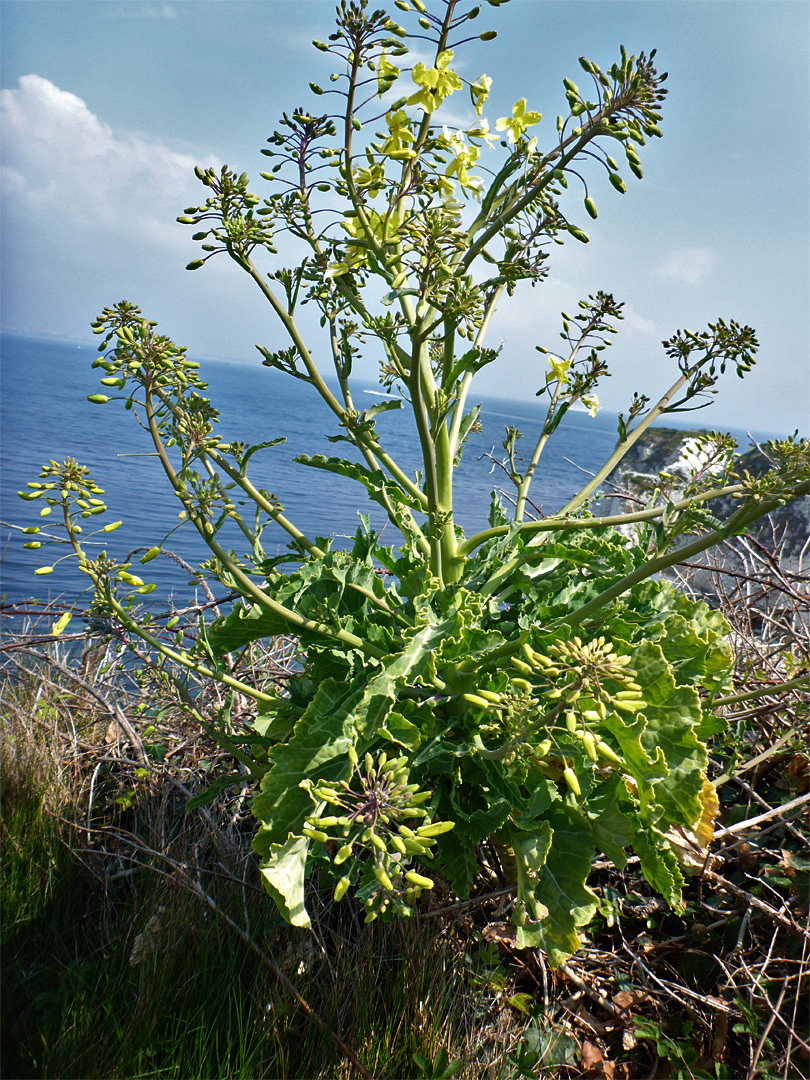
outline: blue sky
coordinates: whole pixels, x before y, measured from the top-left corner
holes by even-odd
[[[505,342],[501,362],[481,375],[480,393],[529,397],[543,380],[542,363],[533,345],[555,346],[560,311],[600,288],[626,301],[626,319],[610,357],[615,372],[599,396],[607,409],[623,409],[635,388],[651,395],[666,389],[671,372],[659,342],[680,328],[700,329],[719,315],[755,326],[761,342],[759,363],[743,382],[727,377],[714,407],[697,415],[701,424],[786,432],[810,427],[810,361],[808,357],[808,133],[810,6],[800,0],[514,0],[498,10],[485,7],[474,28],[498,30],[496,42],[469,45],[455,57],[459,72],[473,80],[484,71],[495,80],[486,113],[492,125],[521,96],[544,117],[533,133],[551,142],[556,114],[564,110],[563,77],[582,78],[577,57],[583,53],[605,68],[618,56],[620,42],[633,52],[658,48],[657,66],[670,72],[662,138],[642,149],[644,181],[628,178],[628,193],[621,197],[601,178],[593,186],[600,218],[592,223],[573,203],[567,209],[592,237],[587,247],[572,241],[554,250],[548,282],[500,304],[490,343]],[[332,63],[309,43],[330,33],[334,7],[330,0],[4,0],[0,116],[3,132],[3,328],[86,340],[88,323],[104,306],[126,297],[193,353],[253,361],[255,343],[279,348],[283,338],[259,296],[236,268],[218,259],[197,274],[183,268],[197,253],[188,228],[174,223],[176,215],[203,196],[192,167],[225,162],[255,179],[254,190],[267,195],[260,151],[282,111],[313,102],[307,81],[327,79]],[[360,373],[373,376],[372,360]]]

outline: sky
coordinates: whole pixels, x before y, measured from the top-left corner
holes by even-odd
[[[600,217],[590,222],[578,193],[562,209],[592,237],[587,247],[572,240],[552,251],[548,280],[500,303],[488,343],[503,344],[501,359],[478,377],[479,393],[514,398],[530,397],[544,381],[545,362],[534,346],[557,347],[561,312],[600,288],[625,302],[625,318],[609,357],[614,375],[600,389],[601,405],[612,412],[626,407],[635,389],[654,398],[666,390],[675,374],[660,344],[680,327],[698,330],[721,316],[755,327],[761,345],[757,364],[743,382],[728,374],[712,407],[696,415],[701,425],[783,433],[810,428],[808,111],[810,100],[810,6],[803,0],[514,0],[496,9],[485,6],[472,28],[499,32],[494,43],[475,42],[459,50],[453,64],[466,79],[490,75],[494,86],[485,110],[491,126],[521,97],[544,117],[534,130],[541,147],[553,145],[556,114],[566,111],[562,78],[585,82],[577,58],[583,54],[607,69],[625,44],[630,53],[657,49],[656,67],[669,72],[661,138],[641,149],[644,180],[627,175],[628,194],[615,193],[602,175],[588,175]],[[259,174],[268,164],[259,152],[285,109],[317,107],[307,82],[327,80],[334,63],[310,45],[331,32],[335,4],[326,0],[3,0],[0,111],[2,138],[2,326],[4,330],[90,341],[88,325],[104,306],[127,298],[192,354],[260,363],[254,346],[283,347],[282,333],[253,283],[223,256],[196,273],[183,269],[198,253],[190,228],[174,222],[184,208],[204,199],[192,167],[223,164],[248,173],[256,194],[270,193]],[[452,98],[451,120],[472,121],[468,96]],[[373,379],[376,361],[369,357],[358,373]],[[323,339],[314,341],[315,356],[327,356]]]

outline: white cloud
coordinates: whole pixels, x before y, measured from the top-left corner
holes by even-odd
[[[192,171],[196,162],[191,156],[143,138],[117,134],[88,109],[84,101],[34,73],[19,79],[19,88],[0,90],[0,119],[4,132],[5,147],[2,183],[7,220],[45,225],[61,234],[72,233],[84,243],[124,237],[137,246],[152,244],[174,248],[183,241],[184,231],[172,222],[188,201],[200,202],[203,191]],[[212,159],[202,164],[216,164]]]
[[[673,251],[663,264],[656,270],[659,276],[693,285],[706,278],[715,264],[715,254],[712,249],[698,246],[681,248]]]
[[[148,3],[141,0],[130,0],[130,2],[116,6],[107,17],[127,19],[142,19],[175,20],[179,17],[176,9],[173,5],[166,3]]]
[[[624,321],[624,325],[629,329],[643,335],[652,335],[658,333],[655,323],[651,320],[640,315],[628,305],[623,308]]]

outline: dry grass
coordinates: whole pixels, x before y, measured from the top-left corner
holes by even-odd
[[[510,898],[494,857],[484,851],[472,901],[458,903],[440,879],[421,916],[407,924],[366,926],[349,901],[335,907],[311,884],[315,934],[292,930],[278,920],[257,882],[248,778],[201,810],[186,813],[187,800],[235,762],[188,717],[167,669],[133,682],[127,672],[148,660],[126,651],[121,642],[71,635],[57,643],[31,623],[3,641],[2,821],[4,854],[4,1076],[415,1076],[441,1074],[444,1050],[463,1078],[528,1076],[615,1078],[700,1077],[784,1080],[810,1075],[810,1036],[806,1005],[810,964],[807,682],[788,685],[810,670],[809,575],[752,544],[744,570],[705,566],[719,604],[734,628],[738,690],[723,707],[729,731],[715,739],[712,754],[723,814],[710,857],[688,881],[683,912],[670,912],[649,892],[632,859],[623,872],[597,861],[592,882],[603,902],[580,954],[553,973],[537,950],[516,951],[508,919]],[[289,643],[280,642],[274,651],[241,658],[261,680],[282,681],[293,659]],[[246,701],[230,703],[213,685],[205,688],[205,714],[237,730],[250,720]]]

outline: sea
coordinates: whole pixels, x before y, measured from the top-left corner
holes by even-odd
[[[3,612],[25,611],[42,605],[87,607],[87,578],[79,573],[66,545],[51,544],[38,550],[24,550],[23,526],[38,525],[43,530],[38,539],[59,535],[55,514],[40,519],[41,502],[25,502],[17,496],[50,459],[75,458],[103,490],[109,513],[83,522],[88,552],[105,550],[120,560],[158,544],[193,568],[209,553],[191,525],[178,526],[179,505],[154,454],[150,438],[120,401],[101,406],[88,403],[86,395],[100,392],[99,371],[91,369],[96,345],[4,334],[0,338],[0,596]],[[209,384],[206,393],[219,411],[219,433],[223,441],[241,440],[251,445],[284,436],[287,442],[254,454],[248,470],[254,484],[278,496],[288,518],[310,537],[331,537],[336,547],[349,547],[365,512],[382,542],[396,543],[396,535],[379,505],[368,502],[364,489],[356,482],[292,462],[296,454],[354,456],[350,445],[328,439],[342,433],[334,416],[309,385],[257,364],[200,359],[200,376]],[[501,466],[505,425],[515,426],[525,434],[519,446],[528,458],[546,411],[542,402],[529,387],[521,401],[489,397],[481,399],[481,432],[470,436],[455,481],[456,519],[467,535],[486,527],[492,489],[510,490],[510,480]],[[596,417],[571,409],[548,442],[530,496],[544,514],[558,510],[608,457],[617,443],[616,415],[600,411]],[[190,572],[172,558],[158,557],[142,567],[133,555],[133,571],[156,586],[149,603],[190,605],[203,595],[189,583]],[[383,445],[411,476],[419,466],[418,445],[408,407],[379,415],[378,428]],[[366,408],[383,400],[380,384],[359,383],[355,395],[356,408]],[[286,550],[287,535],[273,524],[262,535],[268,555]],[[89,536],[102,523],[121,520],[123,524],[112,533]],[[242,535],[235,528],[228,545],[240,552]],[[33,574],[42,565],[56,566],[49,575]],[[745,448],[746,432],[735,432]]]

